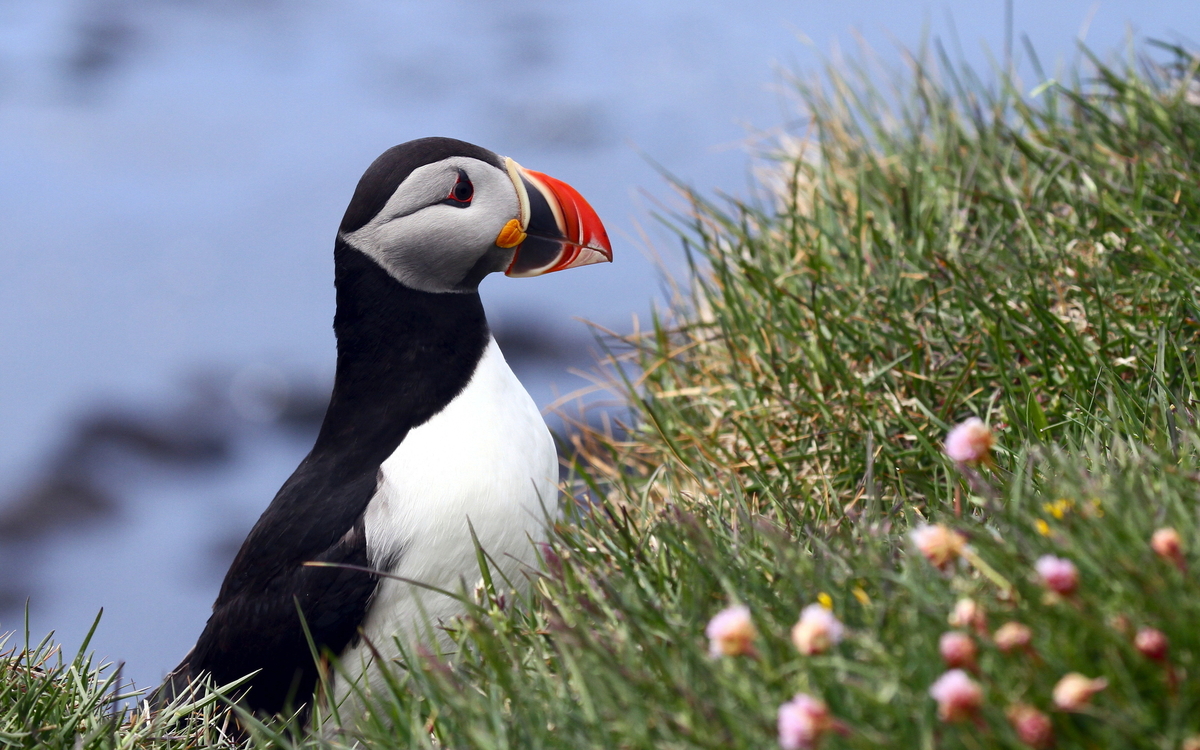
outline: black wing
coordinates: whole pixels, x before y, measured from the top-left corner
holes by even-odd
[[[355,637],[377,584],[377,576],[347,568],[305,566],[310,561],[369,567],[362,513],[376,489],[377,469],[345,481],[322,470],[321,461],[310,454],[284,486],[248,536],[228,572],[209,619],[195,647],[165,681],[159,700],[171,698],[198,676],[210,674],[215,684],[226,684],[256,670],[262,670],[248,682],[244,705],[254,711],[273,713],[308,702],[317,681],[317,666],[302,627],[306,625],[317,648],[339,654]]]

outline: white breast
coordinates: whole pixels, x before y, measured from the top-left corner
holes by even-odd
[[[491,573],[500,587],[503,575],[519,587],[525,580],[521,569],[537,564],[534,543],[545,539],[545,520],[554,515],[557,503],[557,458],[552,438],[534,402],[514,375],[493,338],[467,387],[444,409],[426,423],[410,431],[395,452],[382,464],[380,484],[364,515],[368,555],[373,565],[402,577],[453,592],[470,591],[481,577],[470,528],[494,566]],[[387,658],[395,656],[394,636],[410,642],[414,635],[438,634],[437,625],[462,611],[456,600],[394,579],[382,579],[361,628],[365,637]],[[367,671],[370,683],[381,683],[368,669],[371,651],[362,642],[342,654],[342,664],[349,675]],[[343,682],[334,697],[344,698],[348,687]]]

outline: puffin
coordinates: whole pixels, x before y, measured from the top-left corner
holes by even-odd
[[[504,578],[520,586],[557,507],[558,460],[555,445],[538,408],[509,367],[489,329],[477,287],[492,272],[524,278],[613,260],[610,242],[596,211],[569,184],[461,140],[432,136],[397,145],[381,154],[361,176],[338,230],[334,247],[337,362],[331,399],[313,446],[251,529],[223,580],[209,618],[197,642],[154,694],[161,706],[204,677],[221,686],[242,678],[240,704],[265,715],[311,708],[321,670],[310,646],[339,658],[329,697],[339,703],[387,685],[376,661],[398,658],[401,642],[433,637],[463,609],[459,596],[481,577],[478,548]]]

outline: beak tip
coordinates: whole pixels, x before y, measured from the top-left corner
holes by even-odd
[[[612,262],[612,250],[606,246],[602,248],[598,248],[593,246],[584,246],[572,266],[574,267]]]

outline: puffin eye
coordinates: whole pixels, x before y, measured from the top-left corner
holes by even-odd
[[[465,207],[469,206],[473,195],[473,186],[469,179],[464,171],[458,169],[458,179],[444,202],[445,203],[459,207]]]

